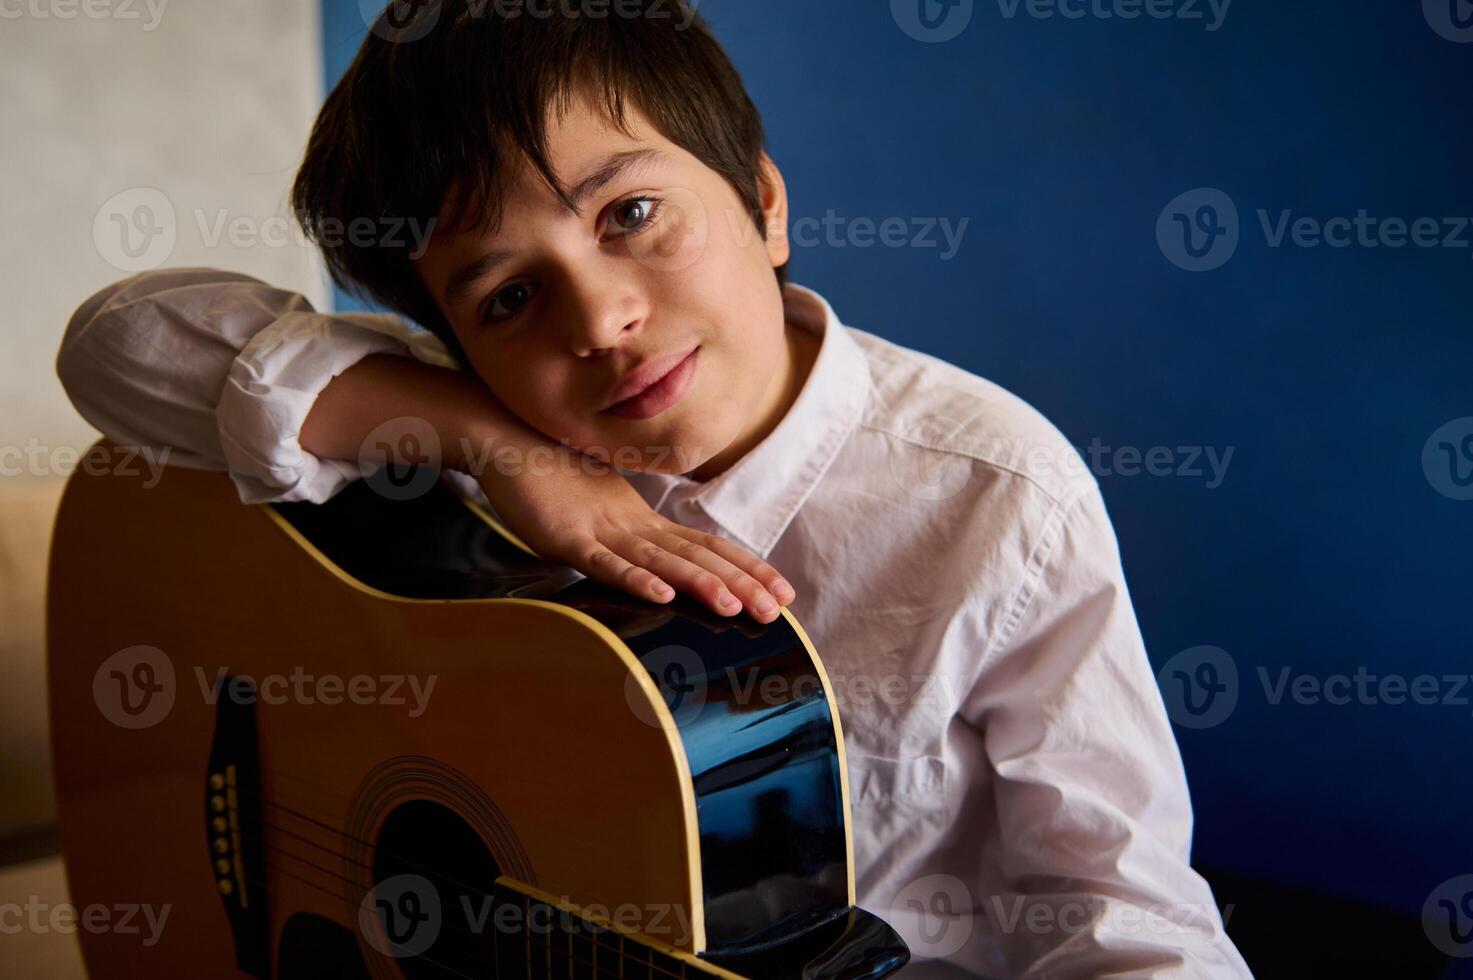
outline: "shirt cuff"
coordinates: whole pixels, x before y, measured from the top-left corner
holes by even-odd
[[[215,413],[223,454],[242,502],[324,502],[367,471],[356,461],[325,459],[303,450],[299,433],[319,394],[333,378],[372,353],[393,353],[449,368],[458,366],[436,336],[392,316],[363,314],[342,316],[302,312],[287,314],[256,334],[233,361]]]

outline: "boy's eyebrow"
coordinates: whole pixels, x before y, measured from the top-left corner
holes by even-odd
[[[659,149],[647,147],[641,149],[616,152],[602,159],[589,174],[577,183],[569,192],[569,199],[578,207],[604,187],[623,176],[637,171],[664,159],[664,155]],[[495,267],[512,258],[515,253],[507,251],[492,251],[483,254],[460,268],[448,278],[444,291],[446,306],[453,307],[463,301],[473,285],[491,272]]]
[[[570,191],[569,196],[575,205],[581,207],[585,200],[597,193],[600,189],[627,173],[636,171],[663,159],[664,154],[656,148],[647,147],[642,149],[617,152],[605,158],[581,181]]]

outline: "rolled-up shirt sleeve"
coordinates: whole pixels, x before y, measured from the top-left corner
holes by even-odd
[[[324,459],[301,449],[300,431],[319,393],[336,376],[371,353],[391,353],[450,368],[458,366],[441,341],[431,333],[390,314],[321,314],[304,297],[241,274],[197,268],[148,271],[107,287],[85,301],[68,323],[56,366],[65,391],[81,415],[113,442],[168,451],[170,464],[229,472],[243,502],[325,501],[365,472],[357,461]]]
[[[995,775],[995,819],[984,853],[981,885],[1010,976],[1065,978],[1109,977],[1251,977],[1250,971],[1227,936],[1208,884],[1189,864],[1193,817],[1182,761],[1146,652],[1124,579],[1116,540],[1097,487],[1091,486],[1055,510],[1015,599],[1008,636],[986,657],[962,713],[984,740],[986,758]]]

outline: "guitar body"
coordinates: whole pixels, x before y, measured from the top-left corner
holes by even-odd
[[[77,929],[94,980],[183,976],[285,978],[791,976],[880,977],[906,962],[905,944],[883,922],[855,907],[842,734],[819,660],[791,615],[769,625],[712,616],[684,597],[665,607],[636,601],[535,557],[485,513],[441,485],[411,474],[416,493],[387,469],[322,505],[241,506],[226,475],[169,468],[155,486],[123,475],[73,475],[56,521],[49,596],[50,705],[61,834],[73,904],[110,910],[107,927]]]

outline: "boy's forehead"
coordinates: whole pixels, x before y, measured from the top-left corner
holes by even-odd
[[[567,107],[549,107],[547,119],[548,160],[564,189],[570,187],[603,157],[616,152],[645,149],[673,149],[637,106],[628,100],[623,106],[623,128],[598,105],[584,95],[575,94]],[[537,178],[531,166],[523,166],[517,179]]]
[[[547,120],[547,161],[562,188],[583,211],[607,185],[653,169],[675,167],[687,153],[664,137],[635,105],[625,102],[623,127],[586,99],[577,99],[560,112],[549,109]],[[422,279],[447,305],[457,305],[460,281],[473,282],[490,271],[490,266],[511,256],[500,248],[509,221],[523,219],[532,222],[564,218],[570,214],[527,158],[519,152],[503,156],[509,164],[497,178],[494,198],[486,207],[501,219],[495,226],[453,211],[458,195],[455,187],[447,194],[428,248],[415,265]]]
[[[626,100],[622,127],[597,103],[575,93],[566,105],[548,107],[545,117],[546,160],[563,191],[573,195],[578,186],[607,166],[613,158],[641,154],[640,165],[673,164],[683,153],[681,148],[667,140],[636,105]],[[535,201],[554,210],[564,207],[536,168],[520,150],[510,146],[502,155],[502,172],[496,175],[491,210],[498,214]],[[458,198],[458,188],[452,185],[444,200],[438,224],[443,228],[471,234],[478,239],[494,236],[495,230],[484,225],[479,216],[452,212]]]

